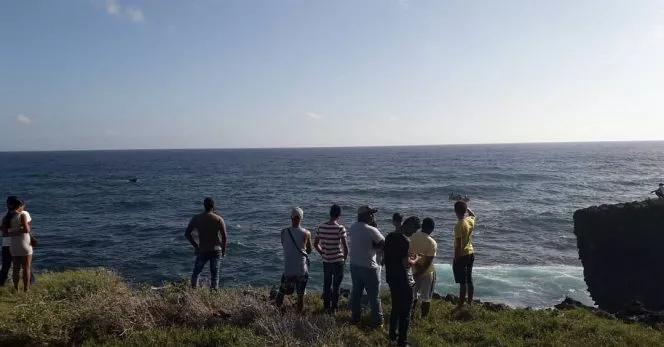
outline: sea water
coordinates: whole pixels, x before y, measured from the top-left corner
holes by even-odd
[[[664,160],[664,142],[644,143],[601,143],[363,148],[36,152],[0,153],[0,193],[17,195],[26,200],[33,219],[34,232],[41,242],[34,255],[35,270],[57,270],[103,266],[117,271],[128,281],[155,284],[189,279],[195,254],[183,235],[189,218],[201,210],[204,196],[216,197],[219,212],[226,220],[230,242],[227,256],[221,263],[221,284],[227,286],[245,285],[268,286],[278,283],[283,267],[279,231],[289,224],[290,207],[299,206],[305,210],[304,226],[314,232],[318,224],[325,222],[331,203],[343,205],[342,224],[351,225],[358,205],[370,204],[378,208],[378,225],[385,234],[391,230],[390,217],[395,212],[433,218],[437,224],[433,236],[439,244],[436,262],[438,293],[457,293],[451,272],[454,215],[449,193],[468,194],[478,218],[474,237],[476,298],[519,306],[548,307],[569,296],[590,304],[576,247],[572,217],[574,210],[592,205],[645,199],[664,177],[660,166]],[[313,255],[309,289],[320,289],[322,282],[322,265],[319,255]],[[350,275],[347,270],[344,286],[349,286]]]

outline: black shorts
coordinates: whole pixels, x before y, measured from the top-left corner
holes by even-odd
[[[474,253],[469,255],[461,256],[454,262],[453,267],[453,271],[456,284],[465,283],[472,283],[472,271],[474,260]]]

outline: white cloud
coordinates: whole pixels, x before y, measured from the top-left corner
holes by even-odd
[[[106,12],[110,15],[122,18],[137,23],[141,23],[145,22],[145,16],[141,8],[138,7],[126,6],[121,5],[118,0],[106,0]]]
[[[27,116],[23,114],[20,114],[16,116],[16,121],[22,124],[28,125],[33,123],[32,119],[31,119]]]
[[[118,136],[117,132],[114,131],[109,129],[105,131],[105,136],[108,137],[116,137]]]
[[[107,0],[106,7],[107,13],[108,13],[112,15],[116,15],[120,14],[121,8],[121,7],[117,2],[116,0]]]
[[[411,4],[411,0],[397,0],[400,6],[406,9],[410,8]]]
[[[140,8],[128,7],[126,9],[125,7],[125,12],[130,20],[137,23],[141,23],[145,21],[145,17],[142,10]]]
[[[313,119],[320,119],[324,117],[320,115],[312,112],[308,112],[307,115],[309,117]]]

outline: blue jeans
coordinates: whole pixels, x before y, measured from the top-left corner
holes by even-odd
[[[372,312],[372,319],[374,324],[379,325],[383,324],[383,315],[379,296],[380,278],[380,268],[371,268],[358,266],[350,264],[350,269],[352,281],[352,289],[350,303],[353,322],[359,322],[361,318],[361,304],[363,292],[366,288],[367,295]]]
[[[221,251],[208,251],[206,252],[199,252],[196,257],[195,264],[193,272],[191,279],[191,285],[194,289],[198,286],[198,282],[199,276],[208,260],[210,263],[211,282],[210,286],[213,290],[218,288],[219,278],[219,270],[221,254]]]
[[[325,262],[323,263],[324,277],[323,293],[324,305],[324,309],[332,309],[336,310],[338,308],[338,304],[340,293],[340,285],[343,279],[344,273],[344,261],[331,263]]]

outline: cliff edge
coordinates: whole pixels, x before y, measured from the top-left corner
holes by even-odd
[[[579,210],[574,213],[574,232],[577,238],[578,252],[584,268],[585,281],[592,298],[601,309],[611,312],[616,312],[637,301],[649,310],[664,310],[664,200],[645,200],[647,201],[597,206]]]

